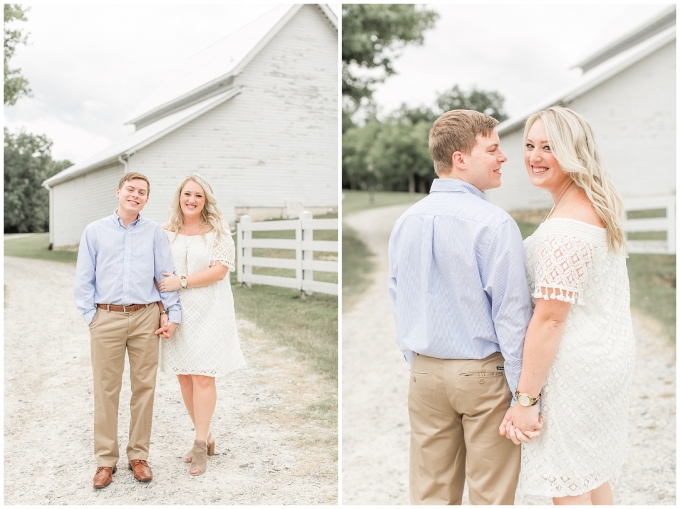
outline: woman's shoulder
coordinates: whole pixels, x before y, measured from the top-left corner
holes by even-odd
[[[169,222],[164,222],[166,223],[161,224],[161,228],[165,231],[171,231],[171,226]]]
[[[588,198],[583,194],[579,194],[574,197],[576,198],[566,203],[549,217],[557,219],[569,219],[577,221],[601,228],[605,227],[603,221],[597,213],[595,208]]]

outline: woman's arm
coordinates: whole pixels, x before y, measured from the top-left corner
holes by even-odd
[[[208,268],[186,276],[187,282],[187,288],[191,288],[204,287],[224,279],[228,273],[229,269],[218,261],[213,261],[213,265]],[[166,277],[161,280],[158,285],[159,291],[164,292],[175,291],[181,289],[181,281],[180,277],[170,273],[162,273]]]
[[[542,298],[537,298],[534,313],[528,327],[524,343],[522,369],[518,385],[518,391],[536,398],[541,391],[551,365],[557,352],[571,304],[567,302],[554,299],[546,300]],[[533,429],[538,419],[538,405],[525,407],[516,402],[512,411],[512,424],[521,430]],[[548,289],[543,288],[542,293],[547,294]]]

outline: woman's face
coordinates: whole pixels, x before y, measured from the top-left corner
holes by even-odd
[[[202,211],[205,205],[206,200],[204,190],[200,185],[190,179],[183,188],[180,194],[180,204],[182,212],[185,218],[191,218],[200,217]]]
[[[530,128],[525,143],[524,162],[532,185],[551,192],[559,192],[569,178],[568,174],[562,170],[549,145],[547,139],[547,135],[544,124],[541,119],[537,119]]]

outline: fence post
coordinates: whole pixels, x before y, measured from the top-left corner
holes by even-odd
[[[313,280],[313,270],[309,269],[307,270],[303,270],[302,277],[302,289],[306,295],[312,295],[311,284],[305,289],[305,283],[307,282],[311,283]],[[313,228],[308,228],[306,229],[302,229],[302,241],[313,241]],[[313,261],[313,249],[302,250],[302,261]],[[313,217],[312,213],[308,211],[303,211],[300,215],[300,223],[304,220],[311,220]]]
[[[244,214],[241,218],[237,228],[238,234],[238,250],[239,256],[237,282],[244,283],[249,287],[251,287],[250,276],[252,273],[252,265],[246,264],[244,259],[248,259],[252,258],[252,248],[249,241],[252,239],[252,231],[250,227],[252,223],[250,216]]]
[[[667,253],[672,254],[676,254],[676,234],[675,229],[676,225],[675,206],[675,196],[671,196],[668,200],[666,209],[667,227]]]

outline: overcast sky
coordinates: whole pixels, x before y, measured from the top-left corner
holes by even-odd
[[[665,8],[669,4],[585,4],[555,5],[545,4],[506,5],[470,4],[428,5],[441,14],[434,29],[426,32],[424,46],[408,46],[396,61],[394,67],[398,74],[377,87],[374,96],[383,116],[405,103],[411,106],[433,106],[438,93],[449,89],[456,83],[466,90],[475,85],[482,89],[496,91],[506,98],[505,109],[510,116],[523,113],[571,84],[581,76],[581,71],[569,67]]]
[[[137,107],[164,79],[175,66],[275,7],[276,4],[235,4],[226,2],[200,5],[168,3],[60,3],[40,3],[31,5],[27,22],[15,24],[30,33],[28,46],[20,46],[11,62],[11,67],[19,67],[29,82],[34,97],[20,99],[15,106],[5,106],[5,126],[14,132],[21,126],[31,133],[47,135],[54,143],[52,153],[54,160],[68,159],[75,163],[98,152],[133,131],[133,127],[123,125]],[[339,15],[339,6],[329,5]]]

